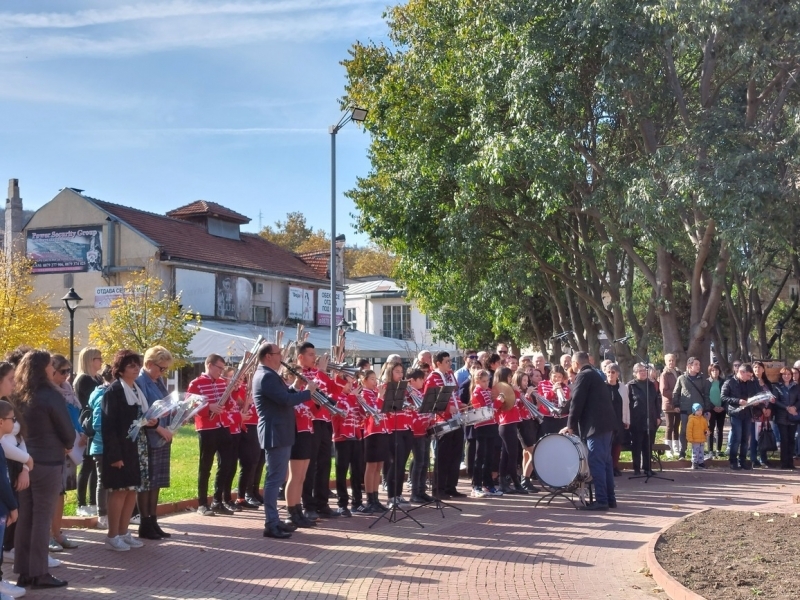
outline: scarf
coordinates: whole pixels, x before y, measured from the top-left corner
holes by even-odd
[[[138,405],[143,413],[147,412],[149,407],[144,395],[136,383],[134,382],[133,387],[130,386],[120,378],[120,382],[124,390],[126,401],[129,406],[133,406]]]

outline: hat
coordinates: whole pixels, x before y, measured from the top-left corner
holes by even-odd
[[[698,403],[694,403],[692,406],[692,413],[697,412],[697,411],[702,409],[702,405]]]

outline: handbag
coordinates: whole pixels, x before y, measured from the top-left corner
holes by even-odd
[[[777,442],[772,428],[771,423],[767,422],[762,424],[757,443],[759,453],[765,453],[777,451]]]

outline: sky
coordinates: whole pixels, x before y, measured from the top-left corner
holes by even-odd
[[[339,98],[344,94],[345,71],[340,62],[354,42],[386,42],[385,0],[36,0],[4,0],[0,5],[0,179],[4,198],[8,179],[18,178],[25,209],[36,209],[52,199],[62,187],[80,188],[95,198],[160,213],[199,199],[217,202],[252,218],[248,232],[283,219],[288,211],[302,211],[313,228],[330,231],[331,176],[329,127],[340,120]],[[345,233],[349,243],[366,244],[369,238],[353,229],[354,204],[342,194],[369,171],[368,135],[351,122],[337,134],[337,233]]]

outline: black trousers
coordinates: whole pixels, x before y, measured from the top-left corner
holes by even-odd
[[[493,431],[484,434],[482,435],[480,431],[474,438],[476,442],[476,454],[475,463],[473,467],[472,482],[473,487],[484,487],[491,488],[493,485],[492,477],[493,465],[493,458],[497,449],[500,445],[500,439],[495,426],[488,425]]]
[[[362,504],[362,486],[363,456],[361,439],[349,439],[344,441],[334,442],[335,456],[336,485],[339,507],[346,508],[351,499],[353,510]],[[347,482],[347,475],[350,470],[350,480],[352,496],[348,497]]]
[[[312,455],[303,485],[302,496],[303,506],[307,509],[317,510],[328,507],[329,502],[330,477],[333,445],[332,438],[332,424],[326,421],[314,420],[314,433],[312,439]]]
[[[77,481],[77,498],[78,506],[87,506],[87,487],[89,494],[89,505],[97,505],[96,491],[97,493],[97,475],[95,462],[92,456],[85,452],[81,465],[81,469]]]
[[[794,466],[793,458],[795,442],[795,436],[797,428],[797,424],[778,424],[778,428],[780,435],[781,442],[780,445],[780,462],[782,468],[788,468]]]
[[[411,468],[412,496],[421,496],[426,490],[427,477],[430,463],[430,440],[426,435],[413,437],[412,446],[411,445],[413,457]]]
[[[467,475],[472,478],[474,466],[476,458],[476,441],[472,436],[467,440],[466,449],[466,457]]]
[[[709,421],[708,450],[710,452],[714,450],[715,428],[718,432],[716,438],[717,444],[716,448],[718,453],[721,451],[723,440],[723,432],[726,414],[725,411],[719,412],[711,411]]]
[[[632,459],[634,471],[639,472],[643,466],[645,471],[651,470],[651,441],[646,428],[630,427],[632,454]]]
[[[239,476],[237,488],[239,498],[243,499],[246,495],[250,495],[250,490],[253,489],[256,469],[260,458],[264,453],[260,447],[256,425],[249,425],[246,430],[241,433],[238,448]]]
[[[519,442],[517,438],[517,431],[518,427],[517,423],[512,423],[499,426],[499,433],[502,444],[499,472],[501,478],[508,475],[514,482],[517,477],[517,461],[519,454]]]
[[[387,474],[387,492],[390,499],[402,495],[403,485],[405,478],[405,470],[413,441],[413,433],[408,429],[392,432],[389,436],[389,466]]]
[[[434,492],[452,493],[457,490],[461,458],[464,441],[464,434],[462,429],[458,429],[442,436],[437,442],[437,449],[434,461]]]
[[[221,427],[211,430],[202,430],[198,432],[200,454],[199,458],[198,481],[198,501],[200,506],[208,506],[208,489],[211,470],[216,456],[218,460],[218,466],[215,480],[214,497],[214,502],[222,502],[226,483],[227,482],[228,499],[230,499],[230,488],[235,474],[237,454],[237,450],[234,446],[234,438],[227,427]]]
[[[261,451],[259,454],[259,458],[255,467],[253,480],[251,488],[246,491],[249,495],[255,498],[261,498],[261,482],[265,471],[266,461],[266,457],[265,452]]]

